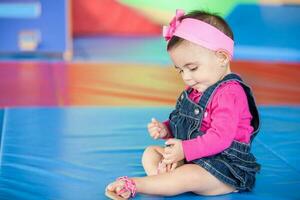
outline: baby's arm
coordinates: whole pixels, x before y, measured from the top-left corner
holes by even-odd
[[[164,148],[160,147],[155,147],[156,151],[152,151],[154,147],[148,147],[145,152],[143,156],[143,160],[148,162],[144,162],[143,163],[146,172],[149,171],[149,174],[153,174],[152,173],[157,170],[157,173],[163,173],[172,171],[176,168],[181,165],[181,163],[173,162],[175,163],[166,164],[162,162],[163,158],[163,156]],[[169,125],[169,121],[160,122],[154,118],[153,117],[151,121],[148,125],[148,131],[151,137],[155,139],[167,139],[172,137],[171,130],[170,132]],[[150,162],[152,163],[156,163],[158,164],[154,164],[155,168],[155,170],[153,169],[153,165],[145,164]],[[158,161],[156,157],[161,157]],[[156,159],[153,160],[153,154]],[[149,162],[147,160],[151,160]]]
[[[240,111],[244,106],[240,104],[247,104],[247,98],[241,86],[237,85],[229,86],[223,88],[223,90],[216,93],[212,101],[211,119],[211,123],[210,128],[207,129],[205,134],[197,137],[193,139],[183,141],[182,144],[186,160],[189,161],[200,158],[214,155],[219,153],[223,151],[229,147],[234,139],[236,135],[239,124],[240,118]]]

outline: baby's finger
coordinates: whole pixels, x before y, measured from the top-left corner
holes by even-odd
[[[168,160],[172,158],[172,154],[164,153],[163,156],[163,158]]]
[[[167,167],[167,171],[168,173],[171,169],[171,165],[173,164],[168,164]]]
[[[154,136],[153,137],[154,139],[158,139],[160,137],[160,133],[159,132],[155,132]]]
[[[174,171],[172,170],[176,169],[177,166],[177,162],[173,163],[172,163],[170,171]]]
[[[147,124],[150,126],[156,126],[159,125],[155,122],[152,122],[152,121]]]
[[[172,148],[170,147],[165,147],[164,149],[164,153],[167,154],[173,153],[172,152]]]
[[[158,126],[158,122],[153,118],[152,117],[151,123],[156,126]]]
[[[165,127],[163,123],[159,122],[158,121],[157,126],[163,129]]]
[[[153,138],[154,136],[159,137],[160,135],[160,131],[156,129],[152,129],[150,130],[149,131],[150,134]]]
[[[158,123],[158,121],[154,118],[153,119],[152,117],[151,122],[155,123]]]
[[[154,132],[156,131],[157,132],[161,131],[160,130],[160,128],[159,128],[155,126],[156,127],[152,127],[148,130]]]
[[[154,123],[148,123],[148,126],[147,124],[148,129],[151,128],[158,126]]]
[[[154,129],[155,130],[149,130],[149,133],[152,138],[155,138],[159,136],[160,135],[158,131]]]
[[[172,163],[172,160],[168,159],[163,159],[163,161],[161,161],[167,165]]]

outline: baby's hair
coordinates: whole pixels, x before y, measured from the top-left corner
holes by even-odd
[[[216,14],[214,14],[204,11],[193,11],[183,16],[179,19],[181,21],[186,18],[192,18],[200,20],[209,24],[213,26],[222,32],[233,40],[234,40],[233,32],[232,31],[230,27],[227,23],[223,18]],[[185,40],[177,36],[173,36],[168,43],[167,47],[167,51],[168,50],[172,49],[175,46],[181,43],[181,42]]]

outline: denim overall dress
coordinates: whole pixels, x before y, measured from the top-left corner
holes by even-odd
[[[236,81],[240,83],[244,90],[247,96],[249,108],[253,118],[252,117],[251,125],[253,126],[254,130],[251,136],[251,140],[249,144],[242,143],[234,140],[229,148],[218,154],[194,160],[190,162],[201,166],[221,181],[234,187],[240,191],[249,191],[254,187],[255,181],[255,174],[260,170],[260,166],[253,155],[250,151],[252,141],[259,131],[260,124],[258,111],[250,88],[244,84],[242,80],[238,75],[231,73],[226,76],[221,80],[205,90],[200,99],[198,104],[189,99],[188,96],[192,89],[184,90],[178,99],[175,110],[169,116],[171,130],[175,138],[183,140],[189,140],[205,134],[199,130],[201,125],[205,110],[208,104],[209,103],[218,87],[222,84],[229,81]]]

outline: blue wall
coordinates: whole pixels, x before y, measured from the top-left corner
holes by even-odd
[[[18,45],[18,35],[20,31],[25,30],[38,30],[41,34],[42,41],[38,47],[36,52],[59,53],[65,52],[68,48],[69,43],[68,37],[70,34],[68,28],[68,14],[69,10],[68,6],[69,2],[68,0],[54,0],[24,1],[26,0],[20,1],[12,0],[14,1],[6,1],[5,3],[23,3],[31,4],[40,2],[41,8],[41,12],[40,16],[34,17],[30,17],[27,11],[34,10],[34,8],[30,8],[30,6],[25,7],[19,11],[24,13],[24,17],[18,16],[20,17],[3,17],[1,14],[0,23],[0,53],[20,52],[20,49]],[[16,11],[18,6],[15,6]]]

